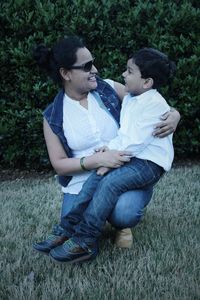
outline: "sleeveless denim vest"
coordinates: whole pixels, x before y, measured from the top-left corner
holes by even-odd
[[[61,142],[68,157],[72,157],[72,152],[68,144],[63,131],[63,109],[64,89],[61,89],[56,96],[51,104],[44,110],[43,115],[47,121],[53,132],[57,135]],[[97,88],[91,92],[99,104],[101,108],[107,110],[119,125],[120,113],[121,104],[118,96],[114,89],[106,82],[97,76]],[[58,176],[60,184],[65,187],[67,186],[72,177],[73,176]]]

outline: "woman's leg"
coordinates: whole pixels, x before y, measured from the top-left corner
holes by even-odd
[[[144,212],[144,208],[147,206],[151,199],[153,191],[153,187],[151,187],[147,189],[130,191],[124,193],[120,196],[116,205],[112,213],[109,218],[109,221],[114,227],[119,228],[125,228],[132,227],[136,226],[142,217]]]

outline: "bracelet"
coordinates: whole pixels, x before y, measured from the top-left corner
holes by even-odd
[[[80,165],[82,170],[87,171],[88,171],[85,167],[83,161],[85,157],[81,157],[80,160]]]

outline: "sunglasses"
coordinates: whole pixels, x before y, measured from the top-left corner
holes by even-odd
[[[79,69],[85,72],[90,72],[92,68],[94,60],[94,58],[90,61],[86,62],[86,63],[79,66],[71,66],[71,69]]]

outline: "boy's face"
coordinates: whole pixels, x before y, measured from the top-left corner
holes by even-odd
[[[133,62],[132,58],[128,60],[127,65],[127,70],[122,74],[123,78],[124,78],[126,91],[132,94],[137,95],[138,95],[146,91],[144,85],[146,80],[141,77],[141,73],[137,65]]]

